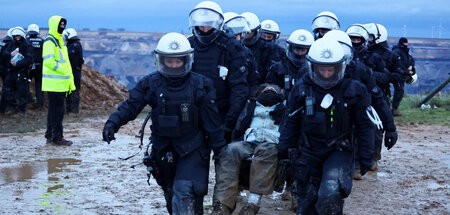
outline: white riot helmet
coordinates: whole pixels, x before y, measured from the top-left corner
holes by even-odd
[[[356,38],[360,39],[362,41],[358,43],[355,43],[352,41],[353,48],[358,52],[359,52],[366,48],[369,37],[369,33],[365,27],[363,25],[359,24],[354,24],[347,28],[346,32],[351,39]]]
[[[365,24],[363,25],[369,33],[369,35],[373,37],[373,39],[371,42],[369,38],[369,44],[378,44],[383,42],[387,40],[388,32],[387,34],[387,29],[382,25],[381,24],[369,23],[370,24]]]
[[[185,36],[181,34],[177,33],[168,33],[160,39],[154,52],[155,54],[155,62],[159,72],[163,75],[170,78],[180,77],[184,76],[190,72],[192,67],[194,50]]]
[[[77,35],[77,33],[75,29],[73,28],[67,28],[69,29],[65,29],[63,32],[63,38],[67,40],[70,39],[79,39]]]
[[[225,33],[230,34],[234,36],[240,34],[242,39],[241,41],[242,41],[246,34],[250,33],[250,29],[246,20],[244,17],[232,12],[228,12],[224,14],[225,19],[224,30]]]
[[[333,30],[325,34],[323,38],[328,38],[337,40],[342,46],[343,52],[344,50],[344,55],[346,59],[346,63],[348,64],[351,62],[353,57],[352,44],[350,37],[343,31],[339,30]]]
[[[260,31],[261,25],[258,17],[254,13],[250,12],[245,12],[241,14],[247,21],[251,31],[251,32],[255,34],[251,37],[244,40],[244,44],[249,45],[253,45],[257,42],[260,37],[261,32]]]
[[[278,25],[275,21],[271,20],[265,20],[261,22],[261,37],[262,39],[271,43],[276,43],[280,35],[280,30]]]
[[[303,29],[299,29],[299,30],[294,31],[289,37],[286,42],[286,55],[291,62],[296,66],[300,66],[308,51],[310,47],[314,41],[314,38],[312,34],[308,31]],[[306,49],[306,54],[302,55],[297,54],[301,52]]]
[[[314,42],[311,46],[309,51],[306,57],[310,66],[309,69],[308,74],[312,81],[320,87],[325,89],[329,89],[339,83],[343,79],[346,66],[344,52],[341,45],[336,40],[328,38],[320,38]]]
[[[8,41],[12,40],[12,34],[11,33],[14,28],[10,28],[7,32],[6,36],[3,38],[3,41]]]
[[[211,44],[214,40],[218,38],[222,30],[224,19],[223,13],[221,7],[217,3],[210,1],[203,1],[198,4],[189,14],[189,26],[192,30],[195,36],[202,44],[207,45]],[[198,28],[202,26],[203,27],[209,27],[214,29],[207,32],[203,32]]]
[[[325,11],[320,13],[314,18],[314,19],[312,23],[312,28],[315,38],[322,38],[320,37],[324,36],[319,34],[319,29],[326,29],[330,31],[332,30],[336,30],[340,28],[340,25],[337,16],[333,13],[329,11]]]
[[[25,38],[26,34],[25,31],[22,27],[18,26],[17,26],[12,29],[11,34],[12,38],[14,38],[14,36],[22,36],[20,37]]]
[[[39,27],[37,24],[30,24],[27,29],[27,34],[30,35],[39,35],[40,32]]]

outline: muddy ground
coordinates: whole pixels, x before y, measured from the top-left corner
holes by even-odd
[[[165,204],[162,192],[153,179],[147,184],[146,169],[142,166],[131,170],[130,165],[141,162],[141,155],[127,161],[121,161],[117,157],[125,157],[138,151],[139,140],[135,137],[143,120],[141,118],[123,127],[116,136],[117,140],[108,145],[101,141],[101,132],[106,116],[102,116],[80,119],[70,115],[64,120],[65,137],[75,143],[69,147],[60,147],[45,143],[44,130],[20,134],[0,134],[0,214],[166,214]],[[399,126],[399,142],[391,151],[383,151],[383,158],[379,165],[379,172],[366,175],[362,181],[355,181],[352,193],[345,201],[345,214],[450,214],[450,137],[448,127],[413,124]],[[289,210],[289,201],[282,201],[279,192],[264,197],[260,214],[295,214]],[[214,171],[211,167],[209,194],[205,199],[206,213],[211,203]]]

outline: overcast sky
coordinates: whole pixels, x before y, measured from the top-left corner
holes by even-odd
[[[365,23],[374,22],[382,24],[388,29],[389,36],[403,36],[404,32],[403,26],[406,25],[406,36],[431,38],[433,28],[435,39],[439,36],[439,25],[442,24],[441,33],[441,38],[450,38],[450,0],[375,0],[367,1],[345,0],[257,0],[253,1],[247,0],[221,0],[216,2],[221,6],[223,11],[240,13],[249,11],[255,13],[262,21],[266,19],[273,19],[279,24],[282,34],[288,34],[297,29],[306,29],[311,31],[311,23],[314,17],[322,11],[328,10],[333,12],[337,15],[343,30],[354,23]],[[68,26],[76,29],[89,28],[94,31],[100,28],[109,28],[115,30],[119,28],[124,28],[129,31],[178,32],[183,31],[188,33],[188,13],[201,1],[175,0],[73,0],[68,1],[62,0],[24,0],[20,1],[12,0],[0,0],[0,28],[8,28],[16,26],[27,27],[30,23],[35,23],[42,27],[47,27],[49,17],[56,14],[65,17],[68,21]]]

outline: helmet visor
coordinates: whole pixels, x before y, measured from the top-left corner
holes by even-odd
[[[307,46],[298,45],[289,43],[287,43],[287,50],[286,54],[288,58],[293,64],[297,66],[301,66],[302,63],[305,62],[306,58],[306,54],[308,53],[309,49],[309,47]]]
[[[155,52],[155,56],[156,60],[155,60],[158,71],[162,74],[167,77],[180,77],[184,76],[188,73],[189,73],[192,67],[193,59],[193,52],[192,52],[185,54],[170,55],[161,53]]]
[[[329,29],[331,30],[335,30],[339,29],[339,25],[338,21],[333,18],[329,16],[320,16],[313,20],[312,27],[313,31],[314,31],[319,28]]]
[[[224,19],[222,15],[212,10],[203,8],[199,8],[192,11],[189,16],[189,28],[193,28],[197,26],[207,26],[216,29],[221,29]]]
[[[328,64],[326,65],[309,62],[310,66],[310,69],[309,74],[312,81],[321,87],[325,89],[329,89],[337,84],[343,79],[345,70],[346,64],[343,62],[336,64]]]
[[[241,17],[236,17],[232,19],[225,23],[224,28],[227,31],[225,32],[231,34],[235,35],[243,33],[247,33],[247,35],[251,31],[245,18]]]

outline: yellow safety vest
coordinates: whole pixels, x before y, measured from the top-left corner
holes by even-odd
[[[42,91],[57,92],[70,92],[76,89],[74,82],[71,65],[69,60],[67,48],[62,38],[62,35],[58,31],[58,27],[60,22],[62,18],[61,16],[52,16],[49,20],[49,33],[45,40],[43,47],[42,55],[43,59],[42,75]]]

